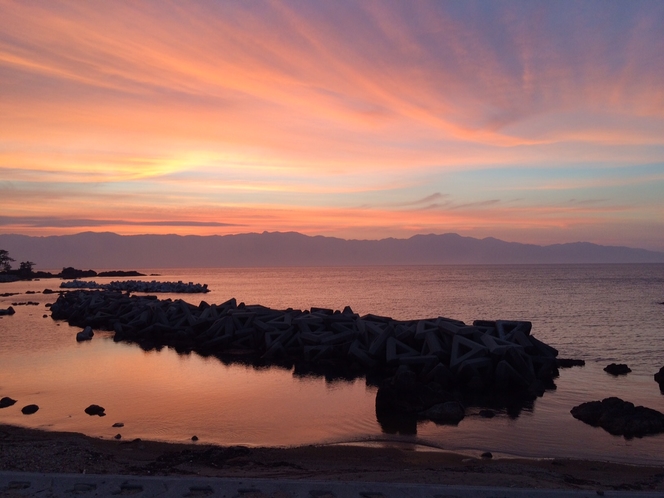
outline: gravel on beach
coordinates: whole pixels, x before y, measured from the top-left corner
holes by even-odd
[[[105,474],[272,478],[418,483],[561,489],[625,490],[664,490],[664,468],[566,459],[545,459],[487,458],[437,451],[414,451],[412,446],[391,444],[384,446],[330,445],[278,448],[219,447],[200,444],[176,444],[137,440],[132,441],[92,438],[77,433],[49,432],[0,424],[0,470],[32,472]]]

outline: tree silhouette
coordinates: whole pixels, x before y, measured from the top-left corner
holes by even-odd
[[[27,262],[20,262],[19,273],[22,275],[29,276],[32,274],[35,263],[30,261],[25,261]]]
[[[0,271],[7,272],[12,269],[11,268],[11,262],[15,261],[14,259],[9,256],[8,251],[4,250],[5,249],[0,249]]]

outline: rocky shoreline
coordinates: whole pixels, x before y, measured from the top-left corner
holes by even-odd
[[[71,267],[64,267],[62,271],[56,274],[49,272],[42,271],[22,270],[13,270],[5,271],[0,273],[0,283],[4,283],[15,282],[23,280],[30,280],[58,278],[68,280],[95,277],[141,277],[147,275],[134,270],[110,270],[98,272],[91,270],[82,270]]]

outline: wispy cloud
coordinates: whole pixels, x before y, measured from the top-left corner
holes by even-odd
[[[178,221],[157,221],[115,220],[59,218],[55,217],[0,216],[0,226],[40,228],[69,228],[121,226],[160,227],[239,227],[243,226],[239,224],[207,221],[203,222],[199,221],[182,220]]]
[[[42,228],[75,228],[75,221],[115,220],[117,230],[177,228],[208,233],[240,226],[258,230],[291,229],[347,236],[359,233],[415,233],[419,231],[473,231],[521,233],[521,240],[540,236],[553,217],[546,206],[561,205],[573,197],[580,203],[603,197],[607,206],[632,206],[632,217],[649,224],[655,212],[664,215],[664,201],[655,199],[652,189],[664,180],[664,71],[658,62],[664,52],[664,4],[653,2],[606,3],[600,0],[565,5],[539,2],[385,3],[275,1],[271,2],[80,2],[65,0],[37,3],[0,1],[0,179],[0,207],[7,218],[68,218],[72,225],[49,225]],[[577,210],[566,214],[559,227],[594,222]],[[639,170],[644,165],[659,165],[646,182]],[[611,167],[636,171],[633,175],[611,176]],[[518,213],[507,209],[511,197],[520,197]],[[235,225],[210,225],[216,219],[231,219]],[[168,225],[180,219],[202,224]],[[582,177],[569,173],[575,169],[587,173]]]

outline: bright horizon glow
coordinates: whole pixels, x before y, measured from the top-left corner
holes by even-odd
[[[590,1],[563,4],[525,1],[444,3],[434,2],[217,2],[202,0],[185,4],[157,1],[28,3],[0,0],[0,233],[53,235],[83,232],[217,234],[276,231],[365,239],[448,232],[540,244],[582,241],[664,250],[664,4],[636,0],[629,3]]]

